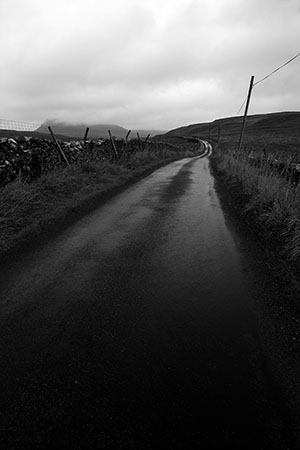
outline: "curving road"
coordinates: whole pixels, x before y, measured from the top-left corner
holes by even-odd
[[[1,383],[0,444],[3,449],[165,449],[285,449],[280,413],[268,379],[257,335],[251,296],[237,247],[225,220],[215,189],[207,158],[195,157],[174,162],[160,169],[115,197],[42,248],[27,255],[1,273],[0,333]],[[205,155],[211,151],[207,143]]]

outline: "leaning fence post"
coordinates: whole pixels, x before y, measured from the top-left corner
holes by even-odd
[[[117,158],[118,158],[118,154],[114,141],[112,137],[111,132],[109,129],[108,132],[110,139],[113,150]]]
[[[50,126],[48,126],[49,131],[59,151],[62,158],[65,162],[67,166],[71,166],[70,165],[64,153],[64,152],[55,136]]]
[[[129,135],[130,135],[131,131],[132,130],[128,130],[127,134],[125,138],[126,142],[127,143]]]
[[[85,132],[84,139],[84,145],[85,145],[87,138],[89,130],[89,128],[87,127]]]

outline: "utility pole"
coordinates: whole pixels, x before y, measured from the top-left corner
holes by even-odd
[[[237,152],[239,155],[242,144],[244,133],[247,117],[248,110],[250,102],[251,95],[253,87],[254,81],[254,76],[251,76],[251,78],[248,93],[245,110],[243,120],[241,132]]]

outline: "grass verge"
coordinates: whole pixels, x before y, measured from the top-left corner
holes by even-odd
[[[2,188],[0,204],[0,255],[4,258],[29,249],[39,245],[67,227],[91,211],[108,198],[129,183],[136,180],[169,162],[187,156],[194,156],[195,151],[172,149],[166,149],[156,154],[147,150],[138,152],[125,159],[115,162],[106,161],[98,162],[85,162],[58,169],[44,175],[36,181],[30,184],[25,184],[20,179]]]
[[[236,154],[234,150],[236,145],[231,142],[224,142],[216,146],[211,160],[213,169],[232,194],[240,209],[240,213],[263,240],[265,244],[274,250],[284,260],[289,262],[294,271],[300,273],[300,185],[294,185],[288,180],[279,176],[272,168],[269,158],[265,158],[261,167],[257,167],[252,164],[246,153]]]

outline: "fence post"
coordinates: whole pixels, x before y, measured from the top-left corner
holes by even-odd
[[[53,132],[50,126],[48,126],[49,131],[59,151],[62,158],[65,162],[67,166],[71,166],[70,165],[62,149]]]
[[[238,145],[237,153],[239,155],[242,144],[244,133],[247,117],[248,110],[250,102],[251,95],[253,87],[254,81],[254,76],[251,76],[251,78],[248,92],[246,105],[244,114],[241,132]]]
[[[132,130],[128,130],[127,134],[125,138],[126,142],[127,143],[129,135],[130,135],[131,131]]]
[[[111,132],[109,129],[108,132],[110,139],[113,150],[117,158],[118,158],[118,154],[114,141],[112,137]]]
[[[84,139],[84,145],[85,145],[89,130],[89,128],[87,127],[85,132]]]

